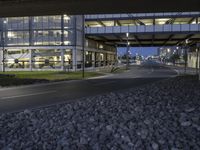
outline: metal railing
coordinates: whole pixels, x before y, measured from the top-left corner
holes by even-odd
[[[184,16],[184,17],[189,16],[187,17],[194,16],[200,16],[200,12],[180,12],[180,14],[176,13],[178,12],[173,12],[165,13],[167,12],[164,12],[160,13],[136,13],[120,14],[101,14],[89,15],[85,15],[85,19],[87,20],[102,19],[109,19],[126,18],[130,18],[131,15],[131,18],[153,18],[151,17],[155,18],[157,17],[159,18],[164,17],[162,18],[171,17],[169,18],[173,17]]]

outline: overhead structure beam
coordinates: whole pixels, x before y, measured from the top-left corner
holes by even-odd
[[[142,44],[142,47],[150,47],[152,46],[151,43],[149,44]],[[141,47],[140,45],[136,44],[130,44],[130,47]],[[124,44],[118,44],[118,47],[126,47],[126,45]],[[155,44],[155,42],[153,46],[162,47],[162,44]],[[174,46],[174,44],[168,44],[168,46]]]
[[[163,44],[164,47],[167,43],[168,42],[174,37],[174,34],[171,34],[168,38]]]
[[[183,12],[200,11],[200,0],[171,0],[167,1],[167,0],[163,1],[153,0],[0,0],[0,17],[17,16],[28,16],[45,15],[68,14],[74,15],[77,14],[92,14],[115,13],[137,13],[167,12]]]
[[[99,36],[97,37],[101,39],[101,41],[106,42],[109,40],[103,36]]]
[[[116,42],[118,41],[123,42],[124,41],[120,36],[115,34],[114,36],[118,39],[120,39],[115,41]],[[109,39],[109,41],[110,41],[110,40]]]
[[[115,20],[116,24],[118,24],[118,26],[122,26],[122,25],[119,20]]]
[[[127,40],[126,39],[122,39],[119,35],[113,35],[118,39],[114,40],[116,39],[105,39],[109,42],[126,42]],[[158,39],[154,38],[154,42],[162,42],[162,46],[163,45],[163,41],[167,41],[169,39]],[[183,40],[184,42],[185,38],[183,38],[179,39],[181,38],[173,38],[169,41],[174,42]],[[141,43],[142,42],[147,42],[152,43],[152,39],[139,39]],[[200,38],[190,38],[191,40],[196,42],[200,41]],[[137,43],[136,39],[129,39],[130,42],[135,42],[136,41]],[[89,37],[85,36],[90,39],[94,39],[95,41],[95,38],[94,38]]]
[[[176,45],[178,45],[184,42],[186,41],[184,40],[190,39],[193,35],[194,37],[194,34],[190,34],[188,35],[184,38],[184,39],[177,42]]]
[[[170,18],[168,21],[167,20],[165,24],[173,24],[175,22],[176,18],[177,17],[172,17],[174,18]],[[178,17],[183,14],[182,13],[182,12],[180,12],[175,15]]]
[[[106,26],[102,21],[98,20],[97,19],[97,23],[102,26],[105,27]]]
[[[152,41],[151,42],[153,47],[154,43],[155,35],[154,33],[152,36]]]
[[[190,24],[197,19],[195,18],[197,17],[195,17],[191,18],[188,22],[188,24]]]
[[[137,41],[140,46],[142,46],[141,42],[137,36],[138,35],[134,35],[135,40]]]

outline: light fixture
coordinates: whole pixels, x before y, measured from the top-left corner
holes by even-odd
[[[65,20],[70,20],[70,17],[68,15],[64,14],[63,16]]]
[[[129,37],[129,33],[126,33],[126,37]]]

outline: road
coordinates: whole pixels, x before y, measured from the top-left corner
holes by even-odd
[[[131,66],[129,71],[123,72],[125,73],[115,74],[110,76],[106,76],[102,78],[91,79],[75,81],[69,81],[61,82],[46,84],[42,84],[26,86],[8,88],[4,88],[0,89],[0,113],[9,112],[13,112],[22,110],[26,109],[37,108],[63,102],[72,102],[79,98],[97,95],[119,90],[124,90],[129,88],[133,88],[139,86],[149,83],[155,82],[159,80],[175,76],[177,75],[176,72],[166,67],[153,62],[146,62],[139,66]]]

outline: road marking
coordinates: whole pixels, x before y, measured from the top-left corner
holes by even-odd
[[[15,98],[26,97],[33,96],[46,94],[50,93],[54,93],[57,91],[45,91],[47,92],[42,92],[29,94],[21,95],[17,95],[8,97],[4,97],[0,98],[2,100],[11,99]]]

